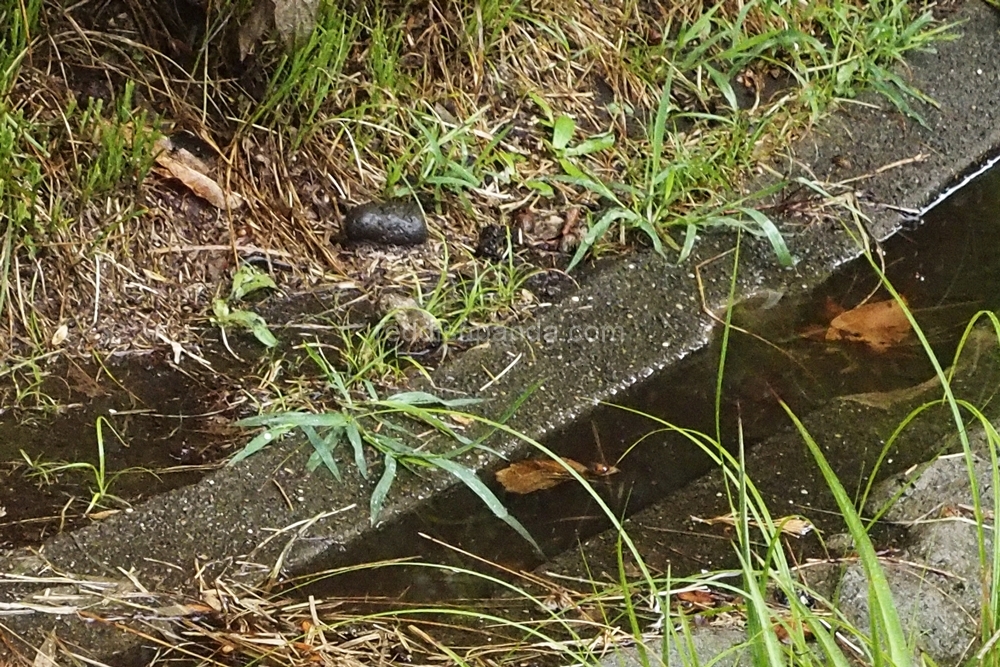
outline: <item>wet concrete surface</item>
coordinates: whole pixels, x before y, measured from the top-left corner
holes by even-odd
[[[206,582],[222,573],[257,581],[281,555],[287,574],[299,574],[376,557],[411,554],[427,542],[413,538],[414,529],[432,526],[439,537],[461,543],[463,533],[493,534],[495,544],[514,544],[503,527],[467,527],[460,517],[430,511],[433,497],[445,498],[438,506],[468,507],[468,498],[453,479],[436,475],[399,480],[387,502],[377,529],[370,529],[367,506],[372,484],[351,473],[341,485],[326,475],[305,473],[303,443],[288,441],[194,485],[158,496],[124,515],[48,540],[37,554],[11,553],[4,558],[4,570],[33,574],[54,570],[122,580],[120,567],[150,589],[195,588],[195,572]],[[593,278],[586,289],[540,317],[537,326],[521,336],[495,337],[487,347],[472,350],[434,375],[438,393],[487,397],[485,414],[496,417],[529,386],[542,383],[510,425],[544,443],[567,443],[566,453],[584,460],[600,459],[603,453],[573,433],[590,432],[590,421],[605,422],[597,407],[600,401],[617,402],[653,375],[682,362],[708,343],[716,324],[702,312],[694,269],[700,265],[709,309],[720,311],[728,293],[732,256],[710,261],[733,247],[732,235],[705,235],[696,256],[680,268],[655,255],[637,255]],[[911,61],[913,83],[941,103],[941,109],[921,108],[929,129],[907,120],[879,99],[876,108],[848,105],[774,167],[794,173],[806,164],[816,176],[839,180],[866,175],[894,162],[900,165],[856,182],[873,237],[884,238],[905,222],[893,207],[920,209],[1000,143],[1000,125],[993,121],[1000,95],[993,55],[1000,49],[997,17],[985,7],[971,2],[963,6],[962,40],[940,45],[936,54],[918,54]],[[778,268],[768,245],[746,238],[741,253],[737,299],[765,298],[800,299],[860,250],[839,222],[793,217],[785,224],[790,248],[799,261],[794,269]],[[30,639],[58,625],[61,637],[88,636],[72,615],[34,615],[11,616],[7,625]],[[551,523],[553,505],[527,498],[525,508],[511,508],[531,526],[533,512]],[[676,468],[665,470],[657,496],[690,481],[697,474]],[[464,460],[487,479],[503,463],[492,455],[476,454]],[[517,441],[489,443],[513,460],[528,455],[531,449]],[[3,589],[3,602],[15,605],[37,587],[11,585]],[[618,434],[615,427],[601,433],[604,446],[613,452]],[[568,538],[558,537],[543,544],[554,554]],[[301,525],[275,539],[275,531],[320,517],[303,529]],[[485,390],[479,389],[509,365],[511,370]],[[702,405],[710,398],[695,396],[691,405]],[[422,514],[438,518],[432,521],[414,520]]]

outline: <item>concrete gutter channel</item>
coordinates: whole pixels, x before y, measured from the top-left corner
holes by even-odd
[[[306,474],[297,443],[283,442],[235,467],[218,471],[200,483],[156,497],[131,512],[49,540],[39,550],[7,553],[1,558],[0,623],[37,647],[53,628],[60,638],[105,656],[134,647],[135,636],[99,622],[81,622],[73,606],[126,622],[134,611],[101,605],[108,589],[141,605],[144,598],[134,581],[151,590],[194,591],[222,574],[259,582],[280,558],[285,575],[303,574],[379,558],[414,555],[426,541],[414,536],[435,516],[451,508],[451,517],[466,515],[477,502],[454,479],[440,475],[398,479],[376,528],[370,527],[367,508],[371,485],[355,475],[338,484],[324,474]],[[496,418],[533,383],[543,383],[510,421],[514,428],[583,461],[596,460],[590,422],[614,425],[615,433],[602,432],[605,450],[622,446],[630,427],[597,402],[647,401],[648,377],[678,368],[710,339],[714,323],[702,312],[693,268],[733,246],[732,236],[704,237],[694,258],[680,268],[654,255],[639,254],[595,276],[581,292],[544,314],[519,337],[509,336],[466,354],[434,374],[437,393],[486,397],[484,414]],[[1000,69],[1000,20],[983,4],[968,1],[954,18],[967,19],[958,41],[939,45],[937,54],[918,54],[909,60],[911,80],[942,107],[920,109],[931,129],[923,128],[894,111],[849,104],[799,144],[787,163],[773,165],[782,173],[807,165],[817,177],[839,180],[870,173],[898,161],[902,164],[859,182],[872,235],[884,239],[903,223],[900,214],[872,202],[919,210],[1000,144]],[[806,294],[860,251],[836,223],[813,224],[787,238],[798,263],[794,269],[780,269],[766,244],[753,239],[742,249],[738,293],[741,300],[779,291],[792,300]],[[506,529],[469,524],[434,531],[442,539],[472,547],[515,567],[531,563],[530,552],[517,553],[521,541]],[[707,470],[707,464],[677,454],[658,480],[657,497],[682,488]],[[573,507],[529,498],[511,504],[511,511],[529,526],[556,523],[553,511],[577,512]],[[720,307],[726,302],[731,255],[702,270],[709,306]],[[482,452],[464,461],[489,481],[503,462]],[[575,535],[543,533],[534,534],[550,556],[572,545]],[[365,581],[337,579],[331,587],[377,589],[393,579],[382,570]],[[513,460],[530,455],[529,447],[514,441],[491,444]],[[484,392],[480,388],[516,360],[507,373]],[[49,577],[46,585],[22,583],[22,577]],[[836,156],[847,157],[851,168],[834,167]]]

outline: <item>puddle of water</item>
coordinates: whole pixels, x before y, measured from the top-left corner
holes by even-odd
[[[154,354],[138,358],[107,362],[104,367],[70,362],[61,364],[38,389],[60,406],[46,412],[7,412],[0,420],[0,499],[5,514],[0,519],[0,549],[38,543],[53,533],[88,522],[82,515],[98,485],[93,469],[56,470],[52,467],[69,462],[88,463],[99,468],[97,414],[105,417],[101,430],[109,494],[96,509],[125,510],[129,503],[199,480],[227,452],[232,440],[230,396],[217,374],[194,370],[181,372],[171,367],[161,355]],[[38,464],[33,468],[26,463],[25,456]]]
[[[915,338],[879,354],[862,345],[809,340],[800,335],[806,327],[829,324],[828,299],[848,310],[866,300],[889,299],[864,259],[848,264],[812,295],[765,310],[746,304],[734,312],[734,323],[766,338],[773,346],[750,336],[734,334],[730,340],[723,391],[723,440],[735,445],[738,418],[749,445],[790,426],[775,397],[782,397],[800,416],[823,405],[834,397],[864,392],[882,392],[915,386],[933,377],[933,369]],[[977,311],[1000,309],[1000,200],[1000,170],[992,169],[930,211],[918,228],[897,234],[885,244],[886,272],[895,287],[905,296],[943,365],[949,366],[968,319]],[[531,569],[541,563],[531,549],[462,488],[435,502],[418,518],[381,531],[375,544],[362,545],[357,552],[344,555],[345,562],[366,562],[383,558],[419,555],[431,561],[457,564],[460,558],[416,536],[423,532],[512,569]],[[636,512],[696,479],[712,467],[708,458],[680,434],[660,433],[647,439],[617,464],[622,472],[596,484],[603,499],[619,516]],[[706,433],[715,433],[715,386],[720,346],[717,341],[667,373],[655,376],[621,397],[619,403],[656,416],[672,424]],[[552,556],[609,526],[602,513],[584,489],[568,484],[524,496],[501,495],[503,502]],[[583,462],[614,461],[654,427],[647,419],[602,406],[593,417],[601,445],[597,447],[590,422],[579,424],[545,443],[561,454]],[[320,592],[406,592],[417,598],[443,599],[483,594],[480,583],[463,578],[430,575],[424,569],[418,581],[411,570],[380,570],[379,577],[339,578],[321,587]],[[856,476],[869,469],[879,452],[878,445],[840,452],[842,468]],[[823,482],[800,477],[793,483],[823,491]],[[911,463],[902,456],[896,458],[896,467]]]

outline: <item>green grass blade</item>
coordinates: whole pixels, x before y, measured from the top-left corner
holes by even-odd
[[[310,470],[315,470],[319,462],[323,463],[338,482],[342,481],[341,474],[333,456],[333,451],[344,434],[345,428],[332,428],[322,439],[312,426],[304,426],[300,428],[306,435],[315,450],[313,456],[317,457],[316,463],[312,463],[312,457],[310,457]]]
[[[395,478],[397,469],[397,459],[388,453],[384,456],[385,468],[380,479],[372,493],[370,500],[370,523],[374,526],[380,513],[387,495]]]
[[[352,419],[346,423],[345,428],[349,442],[353,450],[355,464],[364,479],[368,479],[368,468],[365,456],[363,439],[358,425],[356,421]]]
[[[452,474],[462,482],[479,497],[496,516],[507,524],[532,546],[541,557],[545,558],[544,552],[523,525],[509,513],[507,509],[491,490],[483,483],[473,471],[451,460],[436,457],[429,460],[434,465]]]
[[[552,146],[557,151],[563,151],[568,145],[575,131],[575,121],[570,117],[566,115],[560,115],[555,122],[553,128]]]
[[[346,426],[348,420],[346,416],[340,413],[318,413],[292,412],[270,413],[242,419],[235,423],[239,426],[274,426],[285,425],[292,427],[310,426],[315,427],[341,427]]]
[[[265,447],[278,439],[283,435],[291,431],[293,427],[288,425],[279,425],[268,429],[254,437],[243,449],[231,458],[227,465],[231,466],[260,451]]]
[[[447,407],[463,407],[480,404],[484,400],[475,398],[444,399],[427,392],[417,391],[395,393],[380,402],[386,404],[399,403],[413,406],[430,405],[441,405]]]
[[[780,264],[785,267],[789,267],[794,265],[795,261],[788,249],[783,237],[775,224],[770,218],[760,211],[752,208],[747,207],[740,210],[755,222],[760,231],[768,240],[771,244],[778,259]]]
[[[890,659],[895,667],[911,667],[913,657],[900,621],[888,582],[879,562],[878,557],[861,519],[850,497],[824,456],[821,449],[798,418],[786,403],[780,401],[781,405],[799,432],[817,463],[826,483],[833,494],[853,540],[869,584],[869,607],[874,627],[879,627],[884,633]],[[872,637],[872,643],[880,642],[880,637]]]

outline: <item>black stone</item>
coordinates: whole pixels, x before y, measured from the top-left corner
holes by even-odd
[[[428,237],[428,229],[421,209],[415,202],[400,200],[391,200],[384,202],[373,202],[356,207],[347,214],[344,224],[344,235],[349,242],[368,242],[395,245],[416,245],[425,242]]]

